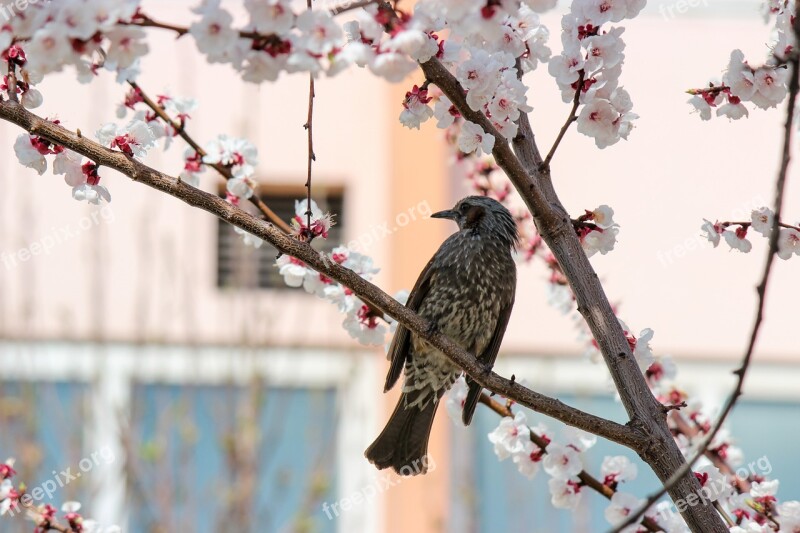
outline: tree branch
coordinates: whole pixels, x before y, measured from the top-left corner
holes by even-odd
[[[519,120],[519,134],[513,139],[514,153],[483,113],[472,110],[466,102],[465,92],[457,80],[435,57],[420,65],[427,79],[438,86],[456,107],[465,119],[477,124],[496,138],[492,152],[495,160],[512,182],[532,214],[538,231],[558,261],[572,289],[580,312],[586,321],[600,349],[630,420],[628,425],[641,431],[650,438],[650,446],[639,454],[661,480],[665,481],[684,464],[685,460],[666,423],[666,417],[661,405],[652,394],[634,356],[615,314],[571,224],[570,218],[553,188],[549,170],[544,167],[527,115],[522,113]],[[699,505],[687,507],[681,512],[689,527],[696,533],[726,533],[727,528],[711,505],[702,500]],[[701,488],[697,480],[691,474],[682,476],[679,482],[670,489],[670,495],[675,502],[698,492]]]
[[[644,513],[646,509],[672,488],[680,477],[690,472],[691,468],[706,452],[743,392],[744,379],[750,364],[762,322],[767,288],[774,258],[778,250],[778,239],[785,186],[791,155],[793,124],[797,97],[800,89],[800,57],[795,50],[788,59],[791,69],[788,100],[784,130],[784,141],[781,156],[780,169],[776,180],[774,202],[775,221],[770,235],[768,252],[761,280],[756,289],[758,296],[758,303],[749,341],[740,366],[734,373],[737,377],[737,382],[717,421],[693,456],[665,482],[663,487],[647,498],[645,505],[614,530],[613,533],[618,533],[626,527],[634,523],[636,519]],[[795,18],[793,31],[796,37],[800,39],[800,19]]]
[[[568,406],[556,399],[540,394],[487,370],[475,357],[442,333],[432,331],[429,322],[398,302],[379,288],[310,246],[283,233],[272,224],[261,220],[215,195],[192,187],[182,181],[151,168],[138,161],[63,128],[32,113],[19,104],[4,100],[0,105],[0,118],[16,124],[32,134],[40,136],[54,143],[68,148],[106,167],[116,170],[134,180],[179,199],[190,205],[204,210],[270,243],[283,253],[298,258],[315,270],[348,287],[365,302],[392,317],[442,352],[480,385],[531,409],[630,448],[640,453],[649,449],[650,440],[637,430]]]

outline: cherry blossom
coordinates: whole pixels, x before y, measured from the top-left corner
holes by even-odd
[[[590,231],[583,236],[581,240],[582,246],[588,257],[591,257],[599,252],[601,255],[605,255],[614,249],[616,242],[616,238],[619,232],[618,227],[611,227],[604,229],[601,228]]]
[[[43,152],[41,145],[38,141],[38,137],[33,136],[26,134],[22,134],[17,137],[14,146],[14,150],[19,162],[24,166],[36,170],[39,175],[43,175],[47,168],[47,161],[43,155],[50,153],[48,149]]]
[[[604,515],[607,521],[613,526],[617,526],[626,520],[632,511],[638,510],[646,501],[640,499],[629,493],[617,492],[611,498],[611,504],[604,510]],[[622,529],[621,532],[626,533],[635,533],[639,528],[638,523]]]
[[[743,117],[749,116],[749,113],[747,109],[741,102],[739,98],[729,95],[727,103],[719,107],[716,112],[716,116],[723,116],[727,117],[731,120],[737,120]]]
[[[751,228],[766,237],[769,237],[774,223],[774,214],[772,210],[766,207],[762,207],[751,212]]]
[[[707,465],[694,472],[695,476],[700,484],[702,493],[705,499],[712,502],[728,496],[732,494],[732,488],[725,475],[720,472],[718,468],[712,465]]]
[[[103,202],[111,202],[111,197],[109,191],[104,186],[96,185],[83,184],[73,188],[72,193],[73,198],[78,201],[85,201],[91,204],[97,205]]]
[[[637,473],[637,466],[624,456],[606,456],[603,460],[601,467],[601,473],[604,477],[604,484],[614,487],[619,483],[635,480]]]
[[[632,121],[639,116],[631,112],[632,106],[627,92],[623,88],[618,88],[610,95],[610,99],[596,98],[590,102],[583,108],[578,116],[577,127],[578,131],[588,136],[593,137],[598,148],[604,148],[614,144],[621,139],[626,139],[632,127]]]
[[[100,143],[113,149],[117,149],[129,156],[140,158],[145,156],[148,149],[155,146],[156,136],[152,128],[142,120],[134,119],[123,127],[113,123],[108,123],[102,126],[96,133],[97,138]]]
[[[244,0],[245,7],[250,17],[250,25],[258,31],[264,33],[285,33],[292,29],[294,22],[295,16],[291,8],[291,3],[284,0]]]
[[[721,227],[718,223],[712,223],[709,221],[704,219],[704,222],[700,229],[705,232],[708,240],[712,243],[714,247],[717,247],[720,241],[720,236],[723,231]]]
[[[544,470],[551,476],[556,478],[569,479],[578,475],[583,469],[583,464],[580,455],[580,451],[571,445],[563,445],[553,442],[547,448],[547,454],[543,462]]]
[[[531,479],[538,473],[542,460],[545,456],[545,451],[529,440],[523,443],[523,449],[519,452],[513,454],[512,460],[516,465],[521,474]],[[540,428],[534,430],[537,434],[542,435]]]
[[[427,121],[430,117],[434,116],[434,111],[428,105],[431,99],[428,95],[427,89],[421,89],[415,84],[411,91],[407,92],[403,105],[404,109],[400,117],[400,121],[405,127],[419,129],[422,122]]]
[[[194,187],[198,187],[200,182],[200,175],[203,173],[204,169],[201,155],[192,148],[187,148],[184,154],[185,165],[179,176],[181,180]]]
[[[312,239],[317,237],[328,238],[328,232],[334,223],[332,214],[328,213],[323,213],[314,200],[311,200],[310,214],[311,226],[307,227],[308,221],[308,207],[307,199],[303,199],[295,202],[295,215],[291,221],[293,234],[304,239]]]
[[[387,331],[386,326],[380,322],[369,307],[355,297],[355,304],[353,310],[347,313],[346,317],[342,325],[346,329],[350,336],[365,345],[383,345]]]
[[[232,175],[236,178],[244,179],[252,176],[258,163],[258,150],[252,143],[245,139],[231,137],[227,135],[223,134],[208,143],[204,150],[208,153],[203,158],[203,162],[209,164],[221,164],[230,167]]]
[[[232,28],[233,18],[229,12],[219,7],[219,1],[208,2],[201,8],[195,11],[202,14],[202,19],[191,24],[189,32],[195,40],[199,51],[207,55],[209,62],[222,62],[228,60],[236,54],[236,47],[239,36],[238,32]]]
[[[746,227],[740,227],[733,231],[729,230],[725,230],[722,232],[722,236],[730,247],[745,253],[749,252],[752,248],[752,245],[748,239],[746,239],[747,229]]]
[[[303,262],[297,259],[287,255],[281,255],[276,261],[276,266],[278,266],[280,275],[282,275],[287,286],[292,287],[301,287],[307,272],[307,268]]]
[[[438,120],[437,127],[442,129],[449,128],[454,123],[455,119],[461,117],[460,113],[452,103],[445,95],[439,96],[434,105],[434,117]]]
[[[491,153],[495,140],[494,136],[485,132],[480,126],[466,120],[462,125],[460,134],[458,140],[458,145],[460,150],[465,153],[470,153],[475,152],[478,156],[482,153]]]
[[[128,69],[135,65],[139,58],[147,53],[149,49],[148,45],[143,41],[146,34],[141,28],[118,26],[106,33],[109,43],[106,53],[106,67],[115,70],[121,70]]]
[[[781,530],[790,533],[796,533],[800,532],[800,501],[788,501],[782,503],[777,506],[778,514],[780,518]]]
[[[548,480],[548,486],[551,493],[551,502],[556,508],[565,509],[575,509],[579,503],[582,495],[581,486],[579,481],[564,478],[554,477]]]
[[[602,205],[590,212],[591,216],[589,219],[594,221],[600,228],[606,229],[618,225],[613,220],[614,210],[607,205]]]
[[[781,259],[788,260],[793,254],[800,255],[800,232],[791,228],[780,228],[778,240],[778,249],[777,254]]]
[[[702,120],[710,120],[712,116],[711,104],[704,98],[699,95],[695,95],[690,98],[687,102],[694,107],[693,112],[698,114]]]
[[[767,481],[757,481],[752,483],[750,493],[754,499],[774,498],[777,493],[780,484],[779,480],[771,480]]]
[[[504,460],[513,455],[524,451],[525,447],[525,442],[530,442],[530,430],[527,424],[526,415],[521,411],[516,411],[514,418],[508,417],[503,417],[495,430],[488,434],[489,441],[493,444],[495,453],[500,460]]]

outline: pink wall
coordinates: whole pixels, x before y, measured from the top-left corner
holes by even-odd
[[[553,173],[564,202],[574,215],[605,202],[613,207],[621,227],[616,251],[593,259],[612,300],[621,304],[621,314],[635,330],[654,327],[656,351],[688,356],[739,356],[750,326],[765,242],[754,238],[754,252],[747,255],[698,244],[702,217],[726,219],[738,208],[769,200],[778,157],[780,111],[753,112],[751,118],[730,125],[726,119],[703,122],[691,113],[683,91],[723,72],[730,49],[740,45],[755,60],[762,58],[768,30],[757,17],[729,19],[724,17],[664,19],[655,12],[626,25],[627,57],[623,80],[641,117],[628,141],[599,152],[590,139],[571,131],[554,160]],[[331,306],[294,293],[281,293],[278,306],[274,297],[218,293],[214,281],[214,221],[210,216],[106,171],[104,181],[112,192],[113,222],[96,224],[45,256],[36,256],[20,267],[0,268],[0,331],[4,336],[185,342],[353,345],[340,327],[341,317]],[[153,94],[168,88],[177,95],[193,95],[201,102],[189,129],[202,142],[221,132],[248,137],[260,148],[259,176],[267,183],[302,183],[305,167],[306,77],[283,77],[278,84],[241,85],[227,67],[203,65],[189,40],[175,42],[171,35],[151,31],[153,54],[146,60],[141,85]],[[358,69],[318,82],[315,181],[347,185],[351,235],[396,215],[389,197],[392,162],[415,155],[394,151],[387,131],[401,107],[385,85]],[[63,227],[74,226],[96,209],[71,200],[68,187],[48,173],[41,177],[17,164],[11,147],[20,130],[2,123],[0,141],[4,151],[0,204],[0,251],[15,251]],[[581,352],[572,322],[545,304],[545,272],[540,264],[522,268],[517,303],[505,351],[561,354]],[[44,115],[57,116],[69,127],[93,133],[102,122],[116,120],[113,111],[125,91],[106,75],[90,86],[77,85],[69,72],[43,83]],[[795,304],[798,260],[777,263],[758,357],[793,358],[800,354],[790,323]],[[532,117],[540,143],[548,145],[568,111],[542,68],[531,76]],[[384,271],[377,281],[387,283],[392,268],[405,273],[392,278],[413,280],[423,259],[389,261],[388,239],[369,250]],[[183,147],[179,141],[165,156],[154,152],[147,161],[175,174]],[[422,220],[403,229],[393,239],[413,241],[430,232],[449,231]],[[798,184],[790,177],[787,215],[798,217]],[[209,172],[202,186],[212,191],[219,181]],[[422,201],[440,197],[421,189],[412,195]],[[180,20],[180,9],[166,8],[164,19]],[[675,249],[687,240],[694,245],[682,258]],[[552,30],[559,28],[557,16],[546,17]],[[313,325],[298,332],[301,320]],[[557,33],[550,44],[560,46]]]

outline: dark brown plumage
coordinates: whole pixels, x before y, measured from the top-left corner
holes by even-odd
[[[448,238],[425,267],[409,296],[406,306],[431,321],[434,327],[474,354],[481,363],[491,368],[496,358],[513,307],[516,282],[516,269],[512,254],[518,238],[515,220],[507,209],[498,202],[486,197],[473,196],[462,199],[453,209],[433,214],[434,218],[450,218],[458,223],[459,231]],[[397,329],[389,349],[390,366],[385,385],[385,391],[391,390],[403,370],[405,375],[401,398],[384,430],[365,452],[366,458],[380,469],[391,467],[403,476],[424,473],[427,469],[427,444],[439,400],[462,373],[445,355],[401,325]],[[465,426],[470,423],[481,392],[481,387],[468,378],[469,389],[462,416]]]

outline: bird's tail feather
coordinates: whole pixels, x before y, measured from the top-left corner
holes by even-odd
[[[391,467],[401,475],[412,475],[423,474],[427,472],[429,463],[427,455],[428,442],[436,410],[439,402],[430,398],[422,408],[416,405],[410,406],[412,402],[407,393],[403,393],[395,409],[383,431],[365,452],[365,457],[379,469]]]
[[[466,381],[468,385],[468,392],[464,404],[462,414],[462,421],[465,426],[470,425],[477,405],[478,404],[483,390],[481,386],[467,377]]]

